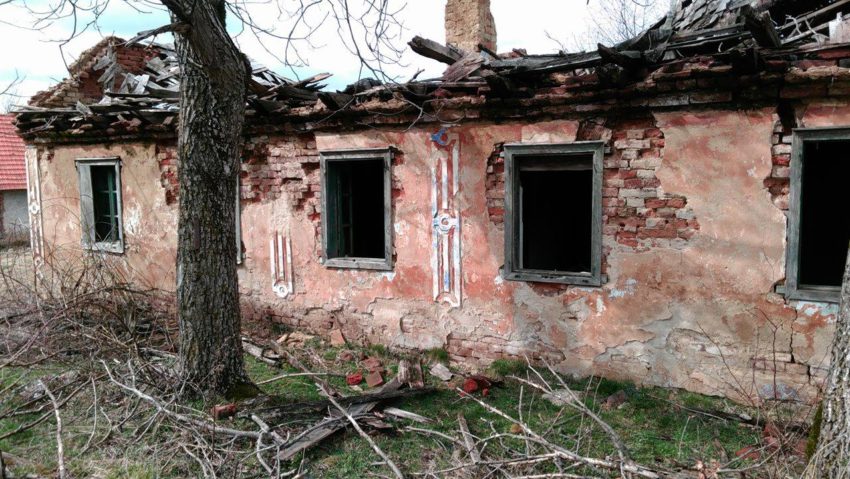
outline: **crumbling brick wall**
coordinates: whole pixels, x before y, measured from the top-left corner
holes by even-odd
[[[687,198],[672,192],[664,192],[656,175],[663,162],[665,140],[662,131],[656,127],[652,120],[648,119],[621,124],[613,128],[611,153],[604,159],[603,188],[603,211],[604,219],[603,234],[613,235],[619,244],[641,250],[657,246],[674,246],[691,238],[699,227],[699,223],[687,206]]]
[[[687,205],[687,198],[674,192],[664,192],[656,173],[663,163],[665,141],[663,133],[656,125],[652,118],[639,118],[606,124],[604,119],[590,120],[583,122],[577,134],[579,141],[606,141],[604,163],[602,196],[603,216],[603,237],[614,240],[617,244],[639,251],[646,251],[653,247],[664,246],[680,247],[692,237],[699,228],[699,222]],[[503,231],[505,207],[505,168],[501,145],[497,145],[494,151],[487,160],[486,197],[488,217],[499,230]],[[610,241],[603,241],[603,274],[607,269],[607,257],[610,252]],[[547,290],[566,288],[547,286],[539,289]]]
[[[306,134],[286,137],[275,137],[261,136],[253,138],[247,142],[243,151],[241,181],[243,202],[260,202],[273,201],[285,196],[295,210],[305,212],[308,216],[318,212],[317,193],[320,185],[319,168],[319,155],[313,135]]]
[[[165,143],[158,143],[156,146],[156,156],[160,171],[160,183],[163,188],[166,200],[166,204],[171,205],[176,204],[178,197],[179,187],[177,175],[177,150],[174,142],[169,142]]]
[[[78,60],[70,67],[72,75],[78,75],[67,79],[50,89],[35,94],[30,101],[31,105],[47,107],[73,107],[79,101],[87,104],[99,101],[103,96],[103,87],[99,81],[103,71],[95,71],[94,68],[98,60],[112,49],[118,63],[123,70],[131,73],[138,74],[143,70],[145,65],[155,52],[151,49],[142,45],[125,46],[117,43],[118,39],[107,37],[96,45],[82,54]],[[123,75],[116,74],[112,88],[116,89],[120,87],[123,82]]]
[[[771,153],[773,167],[770,176],[764,180],[764,185],[769,191],[774,204],[783,211],[787,211],[789,206],[790,182],[790,163],[792,148],[792,139],[793,135],[789,128],[783,126],[783,121],[777,120],[772,138]]]

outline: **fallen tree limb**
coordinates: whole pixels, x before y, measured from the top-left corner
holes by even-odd
[[[39,384],[41,385],[52,404],[56,422],[57,463],[59,479],[65,479],[66,475],[66,471],[64,455],[64,445],[62,439],[62,419],[59,411],[60,407],[59,403],[54,395],[43,381],[39,380]]]
[[[272,359],[266,357],[263,353],[263,348],[243,338],[242,343],[243,351],[248,354],[265,363],[274,366],[278,366],[279,362]]]
[[[535,432],[526,424],[516,419],[496,408],[465,392],[461,389],[457,387],[457,391],[462,395],[476,402],[488,411],[505,419],[518,426],[524,432],[528,439],[545,446],[551,450],[560,454],[562,458],[576,463],[594,467],[618,471],[622,471],[625,478],[629,474],[649,479],[661,479],[663,476],[656,472],[643,466],[631,462],[624,464],[618,461],[613,461],[582,456],[574,452],[553,443],[540,436]],[[516,439],[526,439],[526,437],[515,435]]]
[[[52,415],[52,411],[47,411],[41,416],[27,424],[21,425],[13,430],[0,435],[0,441],[20,433],[38,425]],[[58,405],[60,408],[79,393],[82,389],[89,384],[84,382],[70,393],[65,398],[60,401]]]
[[[245,437],[257,440],[262,433],[251,431],[244,431],[223,427],[179,413],[172,411],[161,404],[161,403],[151,396],[134,387],[123,384],[114,377],[111,371],[103,360],[100,360],[111,382],[120,388],[136,396],[152,405],[159,412],[177,421],[196,426],[214,434],[219,433],[235,437]]]
[[[274,382],[279,380],[284,379],[295,377],[321,376],[330,376],[343,377],[345,376],[340,374],[324,373],[292,373],[290,374],[285,374],[281,375],[262,381],[256,383],[257,386],[262,385]]]

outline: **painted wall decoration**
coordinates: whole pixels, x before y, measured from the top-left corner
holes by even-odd
[[[42,216],[40,182],[40,177],[37,148],[32,146],[28,146],[25,153],[26,174],[27,188],[27,198],[30,229],[31,251],[35,268],[37,274],[41,274],[41,267],[44,263],[44,246]]]
[[[431,135],[432,144],[432,205],[433,239],[432,259],[434,300],[439,303],[444,303],[459,308],[462,303],[461,245],[461,218],[456,205],[456,198],[459,188],[458,184],[460,141],[457,133],[449,133],[446,127]]]
[[[270,239],[270,261],[272,284],[272,290],[279,298],[287,298],[293,291],[293,280],[292,261],[291,242],[289,236],[284,237],[280,232],[275,232],[274,236]]]

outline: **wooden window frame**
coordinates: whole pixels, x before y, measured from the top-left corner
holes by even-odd
[[[322,259],[325,267],[332,268],[389,271],[393,270],[393,235],[394,225],[392,219],[391,173],[392,163],[392,149],[388,148],[369,149],[333,150],[320,152],[321,185],[322,197]],[[384,164],[384,175],[383,179],[384,193],[384,225],[385,233],[383,258],[342,258],[338,257],[330,258],[328,254],[329,216],[328,173],[327,164],[337,162],[353,162],[365,160],[382,160]]]
[[[799,128],[793,130],[790,170],[790,191],[786,245],[786,270],[785,293],[786,298],[791,300],[838,303],[840,299],[841,287],[803,285],[799,283],[800,229],[802,190],[802,181],[804,162],[804,148],[806,142],[850,141],[850,127],[845,126],[837,127],[809,128]]]
[[[605,144],[601,141],[580,141],[569,143],[543,144],[526,144],[518,143],[504,145],[505,171],[505,255],[503,277],[507,280],[533,282],[557,283],[593,287],[598,287],[603,284],[602,265],[602,196],[603,162]],[[520,212],[518,191],[519,185],[519,170],[517,163],[523,157],[566,157],[592,155],[592,178],[593,184],[591,241],[591,272],[568,272],[525,269],[519,268],[521,252],[519,250]]]
[[[119,157],[105,157],[103,158],[85,158],[77,159],[75,163],[78,174],[81,208],[81,222],[82,236],[81,240],[83,247],[89,250],[118,254],[123,254],[125,250],[123,223],[123,202],[122,198],[121,161]],[[96,241],[96,237],[94,221],[94,210],[91,177],[91,166],[111,166],[115,169],[117,205],[118,240],[109,242],[101,241]]]

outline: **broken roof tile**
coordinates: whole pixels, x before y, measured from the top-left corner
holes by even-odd
[[[489,51],[469,52],[417,37],[409,43],[416,53],[450,65],[441,79],[412,81],[405,84],[385,84],[366,77],[340,92],[323,92],[325,73],[300,81],[289,80],[254,62],[248,97],[248,118],[276,115],[306,115],[329,111],[407,108],[412,104],[424,105],[427,101],[509,97],[527,98],[563,90],[562,97],[592,101],[594,88],[604,99],[605,89],[617,84],[619,91],[655,91],[654,84],[641,89],[640,82],[653,82],[652,73],[668,65],[707,55],[722,63],[742,66],[749,61],[748,69],[766,69],[770,64],[761,57],[811,52],[810,45],[823,41],[823,33],[842,6],[850,6],[850,0],[680,0],[673,11],[637,37],[613,46],[600,46],[596,51],[537,55],[516,51],[504,56]],[[77,134],[124,125],[136,118],[147,128],[172,131],[179,98],[179,68],[172,47],[165,45],[127,45],[120,39],[109,37],[84,53],[71,69],[72,77],[47,91],[36,95],[30,105],[18,110],[18,128],[27,135],[68,132]],[[632,82],[626,89],[623,82]]]

